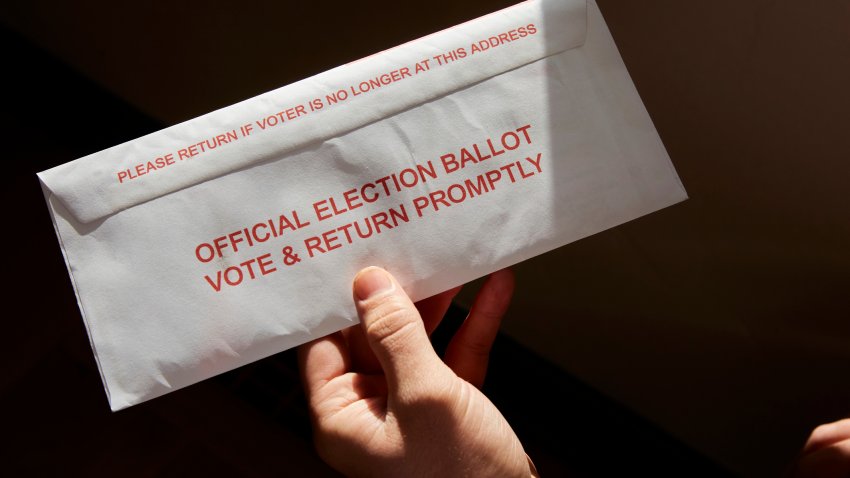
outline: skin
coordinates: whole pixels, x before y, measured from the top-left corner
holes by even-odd
[[[813,431],[808,440],[797,463],[795,478],[845,478],[850,477],[850,418],[819,426]]]
[[[359,325],[306,344],[299,349],[299,361],[312,416],[315,444],[319,455],[335,469],[349,476],[462,477],[533,477],[527,457],[519,440],[500,412],[479,390],[486,373],[489,351],[513,291],[513,276],[508,270],[492,274],[476,299],[468,317],[451,341],[443,361],[434,351],[429,336],[439,323],[459,289],[450,290],[414,305],[395,279],[382,268],[366,268],[354,280],[354,300],[361,321]]]
[[[348,476],[463,477],[487,477],[538,476],[514,432],[494,405],[479,390],[486,374],[489,351],[513,291],[513,275],[507,270],[496,272],[486,282],[475,301],[469,315],[448,346],[444,361],[436,355],[429,339],[460,287],[413,304],[395,279],[381,268],[366,268],[354,278],[354,298],[361,324],[309,343],[299,348],[299,361],[309,403],[317,451],[328,464]],[[850,418],[817,427],[809,437],[793,472],[795,478],[850,478]]]

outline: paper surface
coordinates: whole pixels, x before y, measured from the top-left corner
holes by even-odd
[[[685,199],[686,194],[631,81],[596,4],[577,0],[540,0],[514,6],[39,174],[112,409],[122,409],[357,323],[349,288],[356,271],[368,265],[382,265],[395,274],[415,301]]]

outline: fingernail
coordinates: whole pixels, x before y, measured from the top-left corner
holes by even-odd
[[[354,279],[354,292],[356,297],[360,300],[364,300],[389,290],[394,286],[388,273],[382,269],[375,267],[370,267],[360,272]]]

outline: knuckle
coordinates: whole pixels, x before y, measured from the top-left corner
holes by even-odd
[[[386,343],[394,341],[398,337],[404,334],[410,327],[415,325],[419,320],[418,314],[394,297],[390,297],[375,304],[366,314],[366,333],[371,339],[382,343]]]
[[[486,340],[482,339],[471,339],[466,341],[465,346],[467,353],[477,358],[485,358],[489,356],[491,349],[491,343]]]
[[[501,301],[497,302],[493,301],[480,308],[478,312],[479,316],[486,322],[492,322],[501,321],[501,320],[505,313],[507,308],[507,304]]]

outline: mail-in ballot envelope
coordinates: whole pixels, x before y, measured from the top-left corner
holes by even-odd
[[[593,0],[535,0],[521,4],[408,43],[39,174],[112,410],[122,409],[357,323],[350,284],[358,269],[379,264],[394,273],[415,301],[685,199],[685,192],[629,76],[599,10]]]

